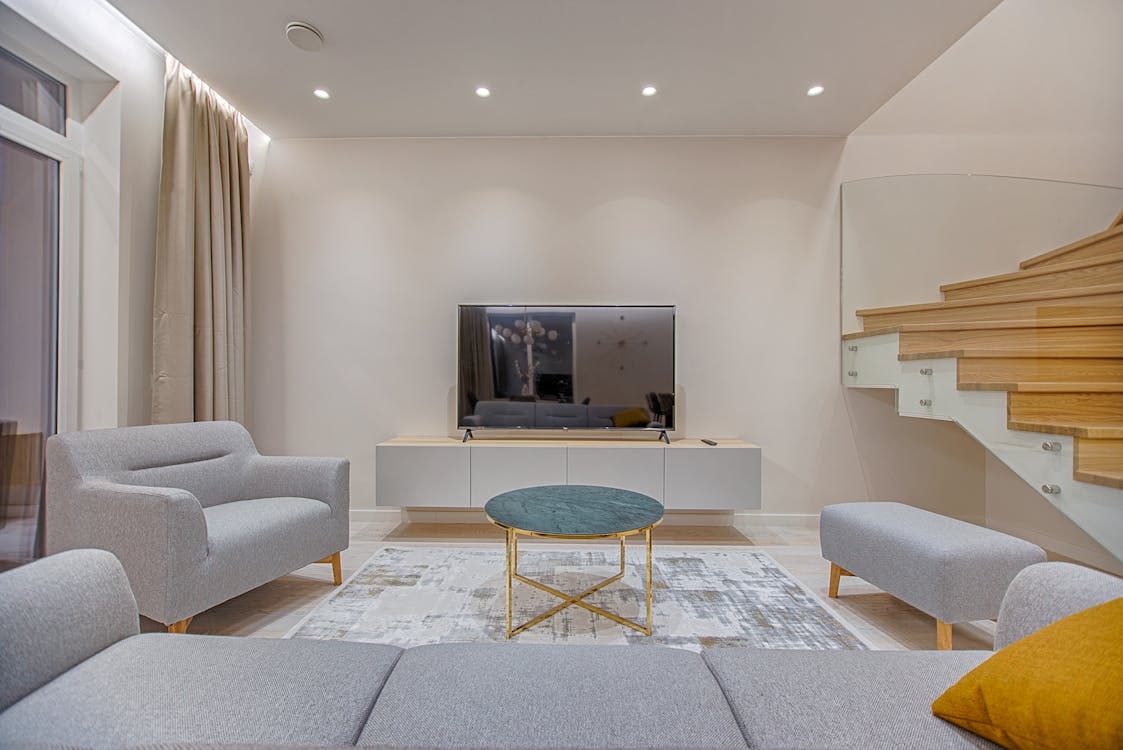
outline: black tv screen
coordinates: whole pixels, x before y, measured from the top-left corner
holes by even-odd
[[[675,306],[554,306],[460,305],[458,319],[458,426],[462,429],[549,429],[553,430],[674,429]]]

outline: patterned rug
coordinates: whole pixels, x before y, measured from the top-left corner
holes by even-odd
[[[739,548],[670,548],[655,550],[653,569],[654,597],[654,635],[650,638],[578,607],[571,607],[514,637],[512,643],[656,644],[699,650],[704,647],[743,647],[817,649],[863,649],[867,646],[765,552]],[[493,547],[393,546],[380,549],[340,588],[310,613],[286,637],[387,643],[405,647],[442,642],[505,642],[504,550]],[[615,546],[538,545],[521,547],[519,572],[560,590],[577,593],[619,570]],[[629,544],[626,577],[589,596],[587,602],[641,623],[645,617],[644,552]],[[514,624],[521,624],[561,601],[519,581],[514,582]]]

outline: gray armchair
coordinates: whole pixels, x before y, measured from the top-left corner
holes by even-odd
[[[193,615],[312,562],[331,563],[336,586],[341,583],[340,551],[348,547],[349,463],[341,458],[261,457],[245,427],[233,422],[202,422],[76,432],[52,436],[47,442],[46,545],[49,553],[88,547],[111,550],[123,564],[142,615],[168,625],[169,630],[184,633]]]

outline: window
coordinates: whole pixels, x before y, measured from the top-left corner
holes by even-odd
[[[0,47],[0,106],[6,107],[60,134],[65,135],[67,114],[66,98],[67,90],[64,84]]]

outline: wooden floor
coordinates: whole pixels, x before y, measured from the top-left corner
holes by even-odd
[[[817,594],[827,607],[876,649],[935,649],[935,620],[857,578],[843,578],[838,599],[827,599],[829,564],[820,557],[817,528],[743,523],[739,518],[737,526],[702,526],[664,525],[655,530],[655,545],[748,545],[768,552],[788,571]],[[190,633],[280,638],[317,604],[332,592],[331,566],[316,563],[264,585],[196,616],[190,624]],[[342,553],[343,575],[345,580],[381,546],[402,542],[469,544],[493,544],[502,549],[502,533],[491,524],[463,523],[351,523],[351,546]],[[983,622],[954,626],[955,649],[992,649],[994,623]],[[156,623],[142,620],[143,631],[161,630]]]

